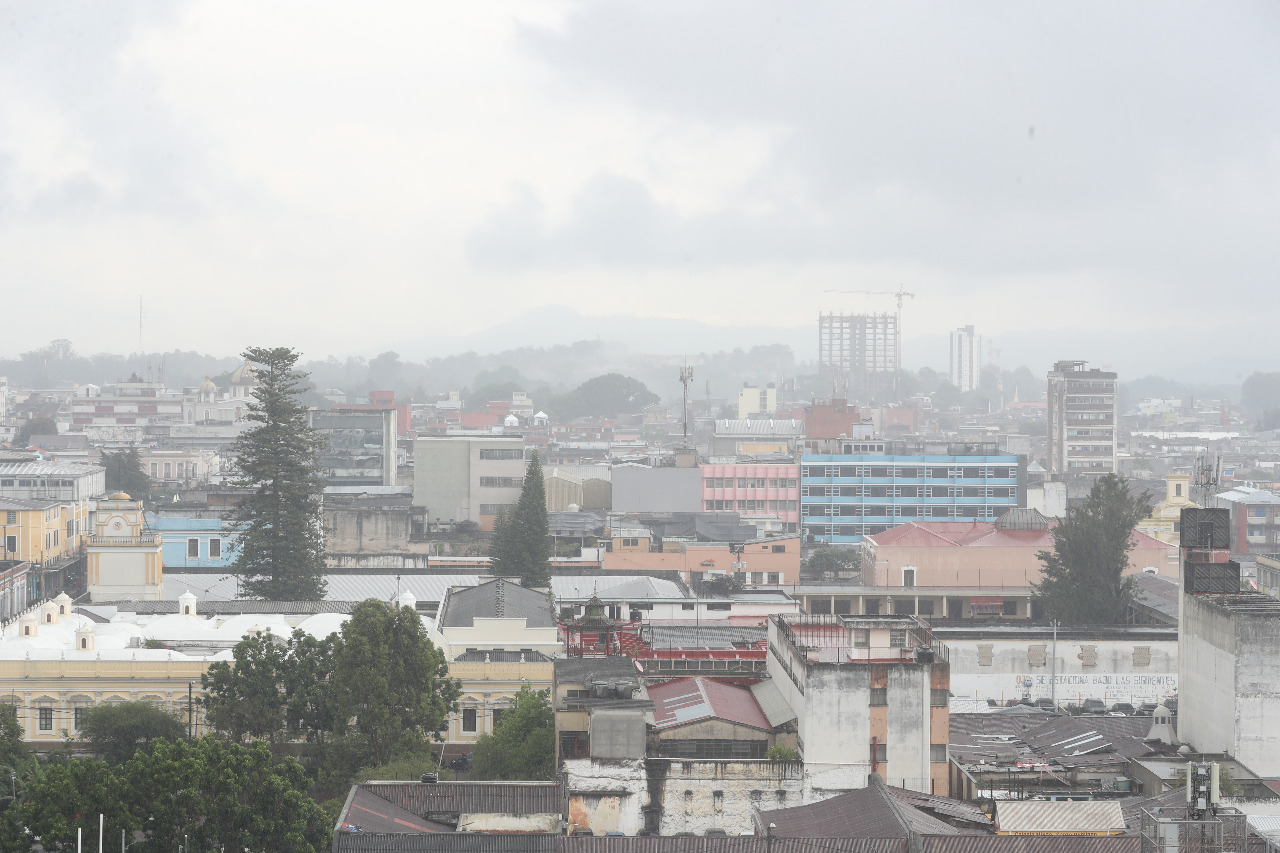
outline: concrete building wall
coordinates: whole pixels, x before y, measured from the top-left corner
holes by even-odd
[[[1198,596],[1182,595],[1179,616],[1179,679],[1178,738],[1205,753],[1235,752],[1233,747],[1237,740],[1237,650],[1236,621],[1230,612],[1214,606]],[[1264,772],[1259,766],[1254,772]]]
[[[926,667],[889,666],[886,693],[888,705],[884,708],[887,724],[887,743],[891,745],[885,762],[879,769],[879,774],[891,785],[932,793],[930,767],[930,717],[920,709],[930,707],[930,670]]]
[[[613,510],[617,512],[700,512],[702,505],[702,474],[699,468],[657,468],[642,466],[617,466],[612,471],[612,498]]]
[[[804,771],[801,762],[771,762],[766,760],[736,761],[661,759],[649,758],[646,763],[653,788],[661,792],[659,831],[664,836],[688,831],[700,836],[710,829],[723,829],[730,837],[753,831],[754,808],[774,809],[804,804]]]
[[[1280,775],[1280,680],[1280,618],[1273,614],[1263,615],[1238,615],[1236,624],[1235,695],[1234,742],[1230,751],[1256,773],[1267,778]]]
[[[329,552],[345,554],[367,552],[383,553],[409,550],[412,527],[412,513],[409,507],[364,507],[327,506],[323,509],[326,548]]]
[[[566,776],[569,830],[590,830],[596,835],[604,835],[609,832],[621,832],[631,837],[644,828],[643,807],[648,805],[649,796],[644,759],[587,759],[567,759],[562,766]]]
[[[514,506],[519,497],[525,470],[523,437],[481,436],[433,436],[415,439],[414,448],[414,506],[426,508],[431,523],[472,521],[489,530],[500,507]],[[495,481],[512,485],[494,485]],[[503,458],[490,458],[494,454]]]
[[[1026,697],[1050,699],[1055,681],[1057,701],[1079,704],[1086,698],[1097,698],[1109,704],[1116,702],[1158,702],[1177,693],[1179,681],[1177,640],[1173,639],[1060,638],[1055,665],[1052,639],[1040,638],[1007,640],[996,637],[959,639],[949,636],[944,639],[950,651],[952,692],[955,696],[1004,701]]]

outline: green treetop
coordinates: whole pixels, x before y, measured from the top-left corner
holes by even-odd
[[[1038,556],[1044,566],[1043,580],[1035,586],[1035,593],[1047,615],[1069,625],[1089,625],[1123,624],[1132,598],[1132,580],[1124,575],[1129,565],[1128,555],[1133,546],[1131,535],[1137,523],[1150,514],[1149,495],[1132,495],[1127,479],[1108,473],[1097,480],[1083,505],[1068,507],[1065,518],[1053,528],[1054,550],[1039,552]]]
[[[300,355],[289,348],[254,348],[242,354],[256,367],[257,384],[245,418],[257,425],[240,435],[233,444],[237,487],[250,490],[229,514],[232,520],[242,526],[235,565],[244,596],[273,600],[318,600],[324,596],[324,551],[321,512],[323,481],[319,459],[328,442],[308,423],[307,407],[300,402],[307,374],[293,369]]]

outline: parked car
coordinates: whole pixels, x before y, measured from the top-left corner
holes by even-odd
[[[704,832],[704,837],[727,837],[728,835],[724,829],[712,828],[714,829],[709,829]]]
[[[625,833],[620,831],[610,831],[605,833],[606,837],[625,837]]]
[[[591,837],[595,834],[589,829],[574,829],[570,834],[570,836],[577,837]]]
[[[1158,707],[1157,703],[1145,702],[1140,705],[1135,712],[1135,716],[1153,716],[1155,709]]]
[[[1083,713],[1088,714],[1105,714],[1107,710],[1105,703],[1102,700],[1094,698],[1083,699],[1082,708]]]
[[[1055,710],[1054,700],[1047,698],[1040,698],[1036,700],[1036,707],[1045,710],[1051,711]]]
[[[1112,705],[1110,709],[1112,713],[1116,713],[1128,716],[1135,714],[1135,708],[1131,703],[1125,702],[1117,702]]]

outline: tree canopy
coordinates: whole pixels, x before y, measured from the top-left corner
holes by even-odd
[[[444,728],[459,693],[458,682],[449,679],[445,655],[430,642],[418,612],[406,607],[390,607],[376,600],[367,600],[357,605],[336,643],[333,655],[333,694],[335,729],[351,744],[359,745],[373,764],[385,764],[398,754],[418,751]]]
[[[1038,556],[1044,566],[1043,579],[1034,588],[1035,594],[1047,615],[1068,625],[1123,624],[1132,596],[1131,579],[1123,576],[1129,564],[1128,555],[1133,546],[1131,535],[1137,523],[1150,514],[1149,495],[1132,495],[1127,480],[1114,474],[1099,477],[1083,505],[1068,507],[1064,519],[1053,528],[1054,550],[1039,552]]]
[[[193,850],[270,850],[288,853],[318,853],[330,847],[331,822],[320,807],[306,795],[306,773],[293,759],[277,760],[265,743],[245,747],[210,736],[193,741],[156,740],[149,751],[138,751],[123,765],[83,758],[52,764],[27,784],[10,826],[20,824],[31,832],[6,833],[0,851],[28,851],[35,835],[46,850],[75,850],[77,827],[84,829],[87,840],[97,828],[97,814],[102,813],[110,837],[124,829],[141,851],[170,851],[185,843]]]
[[[860,551],[853,549],[846,549],[831,547],[823,547],[815,550],[803,563],[803,568],[809,573],[842,572],[857,571],[861,564],[861,556]]]
[[[12,446],[19,449],[27,447],[32,437],[39,435],[58,435],[57,423],[52,419],[44,417],[30,419],[20,427],[16,433]]]
[[[588,380],[569,392],[559,396],[549,403],[547,409],[558,421],[568,421],[582,417],[613,418],[622,413],[637,413],[646,406],[659,402],[659,396],[650,391],[639,380],[616,373],[609,373]]]
[[[177,740],[187,736],[188,727],[184,721],[148,702],[132,701],[113,704],[98,704],[85,709],[80,727],[81,737],[92,745],[95,752],[114,763],[124,763],[139,750],[149,748],[153,741],[161,739]]]
[[[245,418],[257,425],[241,434],[232,445],[236,474],[235,485],[249,491],[228,515],[241,527],[234,570],[240,576],[242,595],[275,600],[318,600],[324,596],[324,549],[320,507],[324,484],[319,459],[328,441],[308,423],[307,408],[299,399],[306,388],[306,374],[293,368],[300,354],[288,348],[254,348],[244,351],[245,359],[256,366],[257,383]]]
[[[521,495],[514,508],[501,514],[496,521],[490,552],[492,573],[496,575],[520,577],[522,585],[529,587],[542,586],[549,582],[551,549],[543,470],[536,450],[526,469]]]
[[[205,695],[202,699],[210,726],[238,741],[305,742],[324,746],[325,773],[341,786],[355,769],[427,752],[430,741],[443,729],[458,695],[458,683],[448,678],[445,656],[432,644],[416,611],[370,599],[358,604],[340,632],[319,640],[298,629],[286,643],[264,634],[244,638],[233,650],[234,662],[215,662],[204,678]]]
[[[477,741],[473,752],[472,777],[478,780],[544,780],[554,778],[555,746],[555,727],[554,712],[549,701],[549,689],[536,690],[525,684],[516,696],[514,706],[503,713],[491,734],[484,734]]]
[[[130,447],[115,452],[103,451],[100,464],[105,468],[106,490],[110,493],[123,491],[136,500],[143,500],[150,490],[150,481],[143,468],[143,464],[136,448]]]

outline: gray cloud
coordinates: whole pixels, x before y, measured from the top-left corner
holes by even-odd
[[[735,205],[704,216],[684,217],[658,204],[643,183],[601,171],[578,190],[568,222],[551,225],[544,204],[529,189],[479,225],[469,245],[472,261],[481,267],[587,267],[661,269],[675,266],[838,261],[920,264],[965,275],[1009,275],[1100,271],[1131,278],[1135,291],[1173,284],[1185,289],[1226,273],[1251,288],[1276,286],[1274,235],[1280,227],[1280,50],[1280,7],[1259,3],[1222,8],[1170,3],[959,4],[747,3],[660,4],[633,2],[579,6],[564,31],[525,30],[524,47],[586,96],[609,96],[650,113],[729,126],[748,124],[786,129],[784,140],[742,195],[773,212],[748,215]]]

